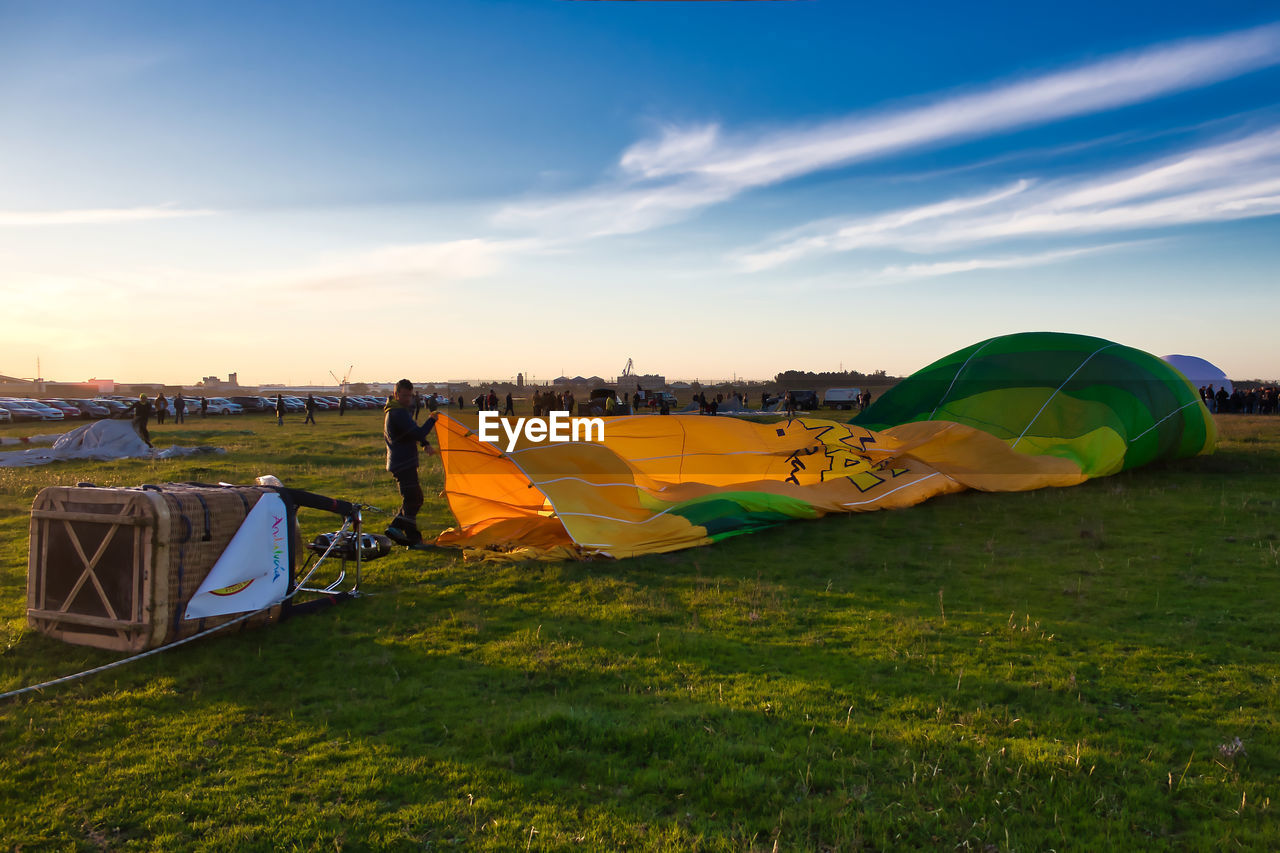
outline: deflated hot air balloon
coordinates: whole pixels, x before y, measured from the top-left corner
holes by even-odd
[[[1186,377],[1197,389],[1201,387],[1212,387],[1215,391],[1224,388],[1229,395],[1233,392],[1234,386],[1221,369],[1207,360],[1197,356],[1176,354],[1162,356],[1162,360],[1170,364]]]
[[[963,490],[1012,491],[1071,485],[1151,462],[1212,452],[1217,438],[1213,422],[1188,381],[1168,364],[1149,354],[1098,338],[1058,333],[1028,333],[989,339],[943,358],[895,386],[850,424],[804,417],[767,425],[725,417],[644,416],[607,419],[600,439],[546,443],[523,434],[509,443],[490,443],[458,421],[442,417],[437,426],[446,475],[445,493],[458,524],[434,541],[493,559],[624,557],[702,545],[790,520],[827,514],[908,507],[934,496]]]
[[[1148,353],[1095,337],[1058,333],[1023,333],[989,339],[942,358],[895,386],[855,419],[859,425],[876,430],[919,421],[949,421],[969,425],[1002,439],[1013,449],[1025,454],[1045,454],[1072,460],[1087,477],[1103,476],[1156,461],[1212,452],[1216,445],[1216,428],[1199,395],[1184,376],[1166,362]]]

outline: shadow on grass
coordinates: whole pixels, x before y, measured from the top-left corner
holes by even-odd
[[[1278,458],[1227,449],[1223,454],[1056,490],[1016,495],[956,494],[909,510],[793,524],[695,551],[612,563],[476,567],[449,557],[397,555],[371,567],[367,598],[323,613],[169,652],[60,692],[0,709],[0,799],[14,806],[0,825],[12,843],[160,847],[342,846],[415,849],[443,845],[496,849],[772,849],[972,847],[1265,846],[1278,830],[1263,802],[1280,772],[1270,710],[1280,701],[1273,672],[1275,596],[1266,582]],[[6,680],[32,680],[114,658],[21,632],[0,657]],[[1241,735],[1248,751],[1230,758],[1218,748]]]

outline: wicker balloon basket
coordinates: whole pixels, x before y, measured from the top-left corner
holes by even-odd
[[[238,618],[223,616],[187,620],[183,615],[189,602],[255,504],[270,489],[263,487],[168,484],[136,488],[50,487],[39,492],[31,512],[28,581],[28,622],[35,630],[66,642],[114,650],[134,652],[161,646]],[[262,624],[281,618],[279,605],[245,620],[244,625]],[[298,537],[289,536],[288,561],[291,588]],[[289,518],[289,529],[296,530],[294,517]]]

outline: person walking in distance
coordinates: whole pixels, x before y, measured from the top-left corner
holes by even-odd
[[[309,424],[315,425],[315,411],[316,403],[312,394],[308,394],[308,395],[305,405],[306,416],[304,420],[304,424],[311,423]]]
[[[148,430],[148,422],[152,414],[152,406],[145,393],[139,395],[138,400],[130,405],[129,410],[133,411],[132,426],[139,437],[146,443],[149,448],[153,447]]]

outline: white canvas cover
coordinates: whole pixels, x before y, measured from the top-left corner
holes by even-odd
[[[283,501],[276,493],[263,494],[254,506],[188,604],[184,616],[186,620],[254,611],[279,603],[287,593],[289,580],[287,542],[289,530],[288,515]]]

